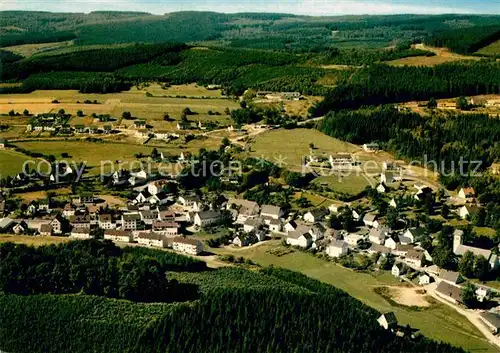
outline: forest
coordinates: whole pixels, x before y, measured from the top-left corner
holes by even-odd
[[[396,107],[388,105],[382,107],[352,111],[343,110],[329,113],[318,125],[318,129],[328,135],[357,144],[362,144],[374,141],[379,143],[387,150],[393,153],[400,158],[432,161],[436,161],[440,172],[444,173],[453,167],[458,168],[457,162],[462,158],[466,161],[480,161],[482,171],[500,157],[500,123],[498,118],[490,117],[486,114],[440,114],[436,113],[429,117],[423,117],[419,114],[407,111],[399,111]],[[470,163],[464,169],[475,168]]]
[[[461,28],[439,32],[425,39],[425,44],[437,47],[445,47],[455,52],[463,54],[469,54],[474,53],[480,49],[500,39],[500,24],[495,24],[497,25],[480,26],[469,28]]]
[[[404,102],[416,100],[427,100],[431,98],[446,98],[462,96],[485,94],[500,94],[500,63],[486,60],[475,63],[464,62],[443,64],[433,67],[413,67],[409,66],[395,67],[383,64],[373,65],[354,71],[350,77],[338,82],[336,87],[329,91],[324,100],[311,109],[311,115],[320,116],[332,110],[349,109],[355,109],[368,105],[376,105],[390,103]]]
[[[139,261],[151,261],[160,256],[165,261],[166,277],[182,286],[199,288],[199,299],[175,304],[134,302],[127,300],[119,300],[100,295],[74,294],[35,294],[21,295],[0,291],[0,316],[10,320],[0,320],[0,349],[19,353],[80,352],[183,352],[278,352],[405,352],[456,353],[464,351],[449,345],[429,340],[424,337],[399,337],[380,328],[376,320],[380,314],[339,289],[288,270],[269,268],[253,271],[235,267],[229,267],[212,270],[198,268],[194,271],[185,271],[197,260],[182,260],[180,255],[162,255],[147,249],[118,249],[110,244],[93,242],[74,242],[66,245],[45,247],[41,250],[10,244],[0,247],[1,261],[17,261],[23,265],[17,275],[21,280],[25,271],[43,272],[53,268],[49,262],[40,263],[41,255],[62,259],[74,253],[89,266],[88,259],[105,258],[119,260],[124,256]],[[85,265],[67,264],[63,261],[53,273],[53,280],[60,278],[78,278],[86,283],[96,278],[91,265],[77,277],[74,269]],[[101,272],[107,272],[106,262],[101,262]],[[135,276],[133,270],[128,269],[131,278]],[[139,289],[146,293],[144,286]]]

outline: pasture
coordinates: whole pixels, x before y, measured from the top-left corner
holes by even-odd
[[[24,57],[29,57],[38,53],[45,52],[66,47],[69,47],[73,45],[73,41],[65,41],[61,42],[42,43],[30,44],[26,44],[6,47],[2,49],[20,55]]]
[[[14,151],[8,150],[0,150],[0,177],[3,178],[7,176],[13,176],[21,172],[24,162],[33,158],[31,158],[20,153]]]
[[[353,153],[361,149],[357,146],[341,141],[328,136],[315,129],[299,129],[290,130],[282,129],[265,132],[257,136],[251,146],[251,155],[255,157],[263,158],[290,170],[301,171],[302,162],[302,158],[310,155],[310,143],[314,145],[313,153],[317,156],[325,155],[327,158],[329,154],[346,152]]]
[[[446,305],[439,303],[433,303],[430,307],[420,311],[416,311],[402,307],[393,306],[372,289],[382,286],[395,286],[398,282],[390,273],[384,272],[378,275],[356,272],[316,257],[310,254],[298,251],[278,257],[269,252],[280,244],[278,240],[256,246],[235,249],[228,247],[220,249],[210,249],[215,253],[228,255],[241,256],[251,259],[257,263],[264,266],[274,265],[303,273],[311,277],[333,285],[341,289],[370,306],[382,312],[394,311],[400,324],[404,325],[409,324],[413,327],[418,329],[427,337],[446,342],[462,347],[473,352],[497,352],[495,348],[488,344],[481,334],[468,320]]]
[[[497,41],[485,47],[480,49],[476,54],[488,56],[496,56],[500,55],[500,40]]]

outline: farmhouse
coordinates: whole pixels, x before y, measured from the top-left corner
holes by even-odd
[[[128,231],[110,229],[106,229],[104,232],[104,239],[113,241],[114,242],[125,242],[127,243],[132,241],[132,233]]]
[[[277,220],[281,218],[283,214],[281,208],[277,206],[269,205],[262,205],[261,208],[261,216],[264,217],[268,217]]]
[[[53,227],[49,224],[42,224],[40,227],[40,235],[43,236],[51,236],[53,233]]]
[[[345,241],[339,240],[333,240],[326,249],[326,254],[332,258],[336,258],[344,255],[348,253],[348,245]]]
[[[322,220],[326,215],[327,213],[325,209],[321,208],[317,208],[306,213],[303,218],[305,222],[315,223]]]
[[[181,237],[176,237],[173,241],[173,249],[177,251],[193,255],[197,255],[201,253],[203,250],[203,246],[201,242],[199,240]]]
[[[203,211],[195,214],[194,219],[194,223],[196,226],[203,227],[215,224],[220,223],[222,216],[220,212],[216,211]]]

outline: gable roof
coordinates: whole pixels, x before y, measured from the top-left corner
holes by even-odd
[[[367,222],[374,222],[377,218],[378,216],[377,215],[368,213],[364,216],[363,220]]]
[[[209,219],[218,218],[221,216],[220,212],[216,211],[202,211],[197,213],[200,219]]]
[[[179,237],[175,237],[173,241],[175,243],[180,243],[188,245],[198,246],[201,242],[198,240],[191,238]]]
[[[262,205],[261,208],[261,213],[270,214],[277,216],[281,215],[280,214],[280,207],[272,205]]]
[[[493,326],[498,329],[500,329],[500,315],[496,313],[489,312],[485,312],[480,314],[481,318],[486,321]]]
[[[381,315],[384,317],[388,324],[397,324],[397,320],[395,315],[394,312],[389,312]]]
[[[48,232],[52,232],[53,230],[53,229],[52,225],[48,224],[42,224],[40,227],[40,232],[44,233]]]
[[[458,272],[450,271],[443,269],[442,268],[439,274],[439,278],[446,281],[454,283],[457,283],[460,275]]]
[[[436,291],[442,294],[443,295],[448,296],[461,303],[462,302],[461,295],[461,288],[442,281],[438,285],[436,289]]]

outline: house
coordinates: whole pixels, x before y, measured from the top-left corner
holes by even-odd
[[[177,251],[193,255],[197,255],[203,252],[203,246],[202,244],[199,240],[181,237],[176,237],[173,241],[173,249]]]
[[[425,230],[422,228],[411,228],[406,230],[403,234],[399,236],[399,242],[403,245],[407,245],[415,243],[415,241],[425,234]]]
[[[485,300],[489,300],[490,295],[490,291],[489,288],[481,286],[477,286],[475,292],[476,297],[479,302],[484,302]]]
[[[138,120],[134,121],[134,124],[135,128],[145,128],[146,124],[146,121],[142,120]]]
[[[93,238],[93,236],[91,234],[90,229],[78,228],[76,228],[72,230],[69,237],[73,239],[75,239],[84,240]]]
[[[322,224],[318,223],[317,223],[310,227],[306,227],[309,228],[309,234],[311,235],[312,239],[314,242],[323,238],[326,231],[326,230]]]
[[[397,326],[397,320],[395,315],[392,311],[388,313],[382,314],[377,320],[377,321],[380,325],[382,327],[387,330],[396,328]]]
[[[234,246],[243,247],[248,246],[254,243],[258,240],[255,235],[251,234],[240,234],[235,237],[232,242]]]
[[[383,184],[389,184],[397,182],[400,182],[402,179],[401,174],[397,172],[386,171],[382,173],[381,174],[380,179],[380,183]]]
[[[378,223],[377,219],[378,217],[377,215],[368,213],[363,218],[363,222],[365,226],[369,227],[373,227],[377,228],[378,227]]]
[[[148,191],[150,195],[155,195],[162,191],[163,187],[163,185],[158,181],[154,181],[150,183],[149,183],[146,190]]]
[[[15,224],[14,220],[10,218],[4,218],[0,219],[0,232],[3,233],[7,233]]]
[[[40,235],[43,236],[51,236],[53,233],[53,227],[49,224],[42,224],[40,227]]]
[[[238,210],[238,214],[236,222],[242,225],[247,219],[251,217],[255,217],[259,212],[259,207],[256,202],[242,199],[233,199],[228,200],[227,205],[226,204],[227,209],[234,209]]]
[[[385,257],[391,254],[391,249],[388,248],[382,245],[376,244],[377,243],[372,243],[372,245],[367,250],[368,253],[370,254],[374,254],[379,253],[383,256]]]
[[[293,220],[292,220],[288,222],[284,225],[284,231],[288,233],[296,230],[297,226],[297,223]]]
[[[387,189],[385,185],[384,187],[384,184],[379,184],[376,188],[377,192],[380,193],[386,193]]]
[[[448,271],[444,269],[441,269],[439,273],[439,278],[438,278],[440,282],[444,282],[453,285],[455,285],[460,283],[464,280],[458,272],[450,271]]]
[[[431,283],[431,277],[427,274],[423,274],[419,276],[419,285],[423,285],[421,286],[427,285]]]
[[[52,226],[54,235],[55,234],[60,234],[62,233],[63,223],[62,217],[58,215],[56,216],[55,216],[49,224]]]
[[[395,199],[394,198],[389,202],[389,206],[395,208],[399,207],[398,206],[398,205]]]
[[[132,231],[138,230],[137,229],[137,228],[141,220],[141,218],[140,214],[134,213],[127,213],[122,215],[122,224],[121,229],[127,231],[127,230]]]
[[[71,217],[70,217],[69,221],[72,228],[89,229],[90,229],[91,225],[91,219],[90,215],[76,215]]]
[[[7,145],[7,141],[4,139],[0,138],[0,149],[5,149],[6,145]]]
[[[429,187],[423,184],[414,184],[415,189],[417,190],[414,195],[414,198],[419,201],[421,201],[428,195],[432,194],[432,189]]]
[[[281,221],[276,219],[271,219],[270,218],[269,223],[266,218],[265,221],[266,225],[268,225],[270,231],[273,232],[281,232]]]
[[[279,219],[283,216],[283,213],[280,207],[272,205],[262,205],[261,208],[261,216],[263,217],[267,217],[269,218],[278,220]]]
[[[407,252],[406,257],[406,262],[410,265],[418,267],[422,267],[425,259],[424,250],[412,249]]]
[[[495,335],[497,335],[500,331],[500,314],[493,312],[485,312],[480,314],[479,313],[479,318],[484,325]]]
[[[19,222],[13,226],[12,230],[14,233],[15,234],[20,235],[18,234],[23,234],[28,228],[26,222],[22,221],[20,222]]]
[[[203,211],[195,214],[193,223],[197,226],[202,227],[203,227],[220,223],[222,219],[222,215],[220,212],[216,211]]]
[[[178,203],[185,207],[191,208],[195,211],[200,211],[198,206],[197,203],[199,203],[200,200],[198,196],[194,195],[186,195],[182,196],[179,196],[178,201]],[[195,209],[195,203],[198,209]]]
[[[312,244],[312,237],[309,233],[305,232],[295,231],[289,232],[286,238],[286,242],[288,245],[301,247],[304,248],[309,248]]]
[[[353,209],[352,212],[353,219],[355,222],[359,222],[361,218],[361,214],[357,212],[357,211]]]
[[[337,153],[339,154],[330,155],[329,158],[329,162],[332,168],[350,168],[354,166],[356,164],[351,154],[347,153]]]
[[[122,242],[127,243],[132,241],[133,237],[132,238],[132,233],[129,231],[110,229],[105,229],[104,232],[104,239],[113,241],[114,242]]]
[[[436,289],[436,294],[440,297],[454,304],[457,304],[462,303],[461,295],[461,291],[462,291],[460,287],[455,286],[443,281],[441,281],[438,285]]]
[[[156,194],[151,196],[147,201],[152,205],[163,205],[168,203],[169,201],[169,195],[165,192],[160,192]]]
[[[336,203],[332,204],[328,207],[329,212],[332,213],[338,213],[343,206],[344,208],[344,205],[340,204],[334,204]]]
[[[360,241],[364,239],[364,236],[361,235],[357,233],[350,233],[345,235],[344,236],[344,240],[348,245],[352,247],[356,247]]]
[[[152,232],[142,232],[137,235],[136,239],[138,243],[142,245],[161,248],[166,247],[166,240],[164,236],[164,235],[158,233]]]
[[[341,240],[332,240],[326,249],[326,254],[331,257],[334,258],[340,257],[347,254],[348,252],[348,245],[345,241]]]
[[[81,193],[75,201],[79,204],[92,204],[95,202],[95,198],[93,194],[91,193]]]
[[[383,230],[385,229],[380,229],[372,228],[369,233],[368,235],[369,241],[373,243],[373,244],[384,245],[386,236],[389,235]]]
[[[392,251],[394,255],[406,257],[408,251],[414,248],[414,246],[412,245],[403,245],[398,243],[397,245],[396,243],[396,248]]]
[[[475,189],[471,187],[467,187],[469,188],[461,188],[458,193],[458,197],[464,200],[470,200],[475,198],[476,194]]]
[[[491,269],[496,269],[500,265],[498,256],[491,251],[491,250],[474,247],[473,246],[463,245],[463,238],[464,232],[460,230],[455,230],[453,234],[453,251],[455,255],[462,256],[467,252],[472,252],[476,256],[482,256],[488,260]]]
[[[150,210],[143,210],[139,211],[140,219],[142,222],[148,225],[152,225],[154,221],[158,220],[158,217],[159,213],[157,209],[154,209]]]
[[[327,213],[325,209],[321,208],[316,208],[318,209],[315,209],[306,213],[303,217],[304,221],[311,223],[315,223],[322,220],[326,215]]]
[[[115,229],[116,227],[116,223],[114,219],[113,215],[109,214],[100,214],[98,218],[98,227],[105,230],[108,229]]]
[[[366,143],[368,144],[363,144],[363,149],[367,152],[375,152],[379,150],[379,144],[375,143]]]
[[[74,216],[76,211],[74,207],[69,203],[68,203],[64,206],[63,211],[63,215],[67,218],[71,217],[69,216]]]
[[[476,205],[463,205],[459,210],[459,215],[462,219],[466,219],[469,217],[470,217],[479,212],[479,207]]]
[[[395,263],[392,268],[391,271],[392,275],[396,277],[400,277],[404,272],[404,265],[401,263]]]
[[[45,198],[47,199],[38,200],[38,211],[42,211],[48,213],[51,211],[51,201],[49,198]]]
[[[394,238],[392,237],[390,237],[386,239],[384,245],[389,248],[393,250],[396,250],[398,244]]]
[[[154,232],[165,235],[177,235],[179,232],[180,225],[179,224],[175,222],[171,222],[159,221],[157,220],[152,223],[152,228],[153,232]]]
[[[258,229],[258,227],[262,225],[263,220],[260,218],[250,218],[246,220],[243,226],[243,230],[248,233]]]

